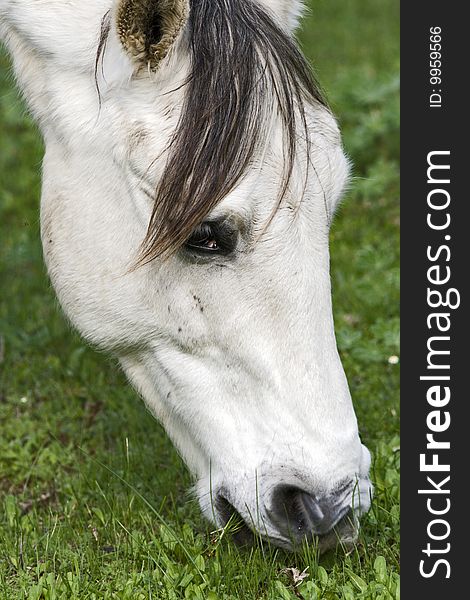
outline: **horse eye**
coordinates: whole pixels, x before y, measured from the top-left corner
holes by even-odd
[[[225,221],[223,222],[217,222],[205,222],[195,228],[191,235],[186,242],[185,248],[199,254],[229,254],[234,250],[237,242],[237,231]]]

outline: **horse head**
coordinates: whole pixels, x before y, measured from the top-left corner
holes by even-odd
[[[204,515],[221,527],[236,513],[245,523],[237,536],[246,541],[254,532],[287,549],[305,538],[318,537],[322,550],[357,537],[357,518],[370,507],[369,452],[361,442],[350,394],[335,342],[329,271],[329,226],[350,172],[337,125],[291,33],[300,11],[297,0],[84,0],[80,2],[0,0],[1,31],[12,56],[17,77],[45,141],[41,211],[42,242],[49,275],[67,317],[89,342],[116,355],[128,377],[167,432],[195,478],[195,490]]]

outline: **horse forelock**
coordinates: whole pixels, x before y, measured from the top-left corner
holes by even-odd
[[[194,229],[240,182],[267,142],[266,135],[269,121],[273,115],[282,122],[285,163],[276,208],[281,204],[292,174],[300,126],[305,135],[307,154],[310,148],[305,109],[307,103],[327,106],[309,65],[293,39],[280,26],[267,10],[252,0],[190,0],[189,16],[185,28],[185,37],[190,63],[190,71],[184,86],[183,108],[175,131],[170,140],[165,168],[156,188],[154,204],[147,232],[141,248],[139,264],[147,263],[159,256],[168,255],[182,246]]]

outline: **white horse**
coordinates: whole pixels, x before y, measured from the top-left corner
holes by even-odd
[[[12,57],[18,81],[45,141],[41,211],[42,244],[49,274],[66,316],[88,341],[116,355],[128,377],[169,435],[196,479],[195,490],[204,515],[221,527],[237,512],[244,524],[236,536],[243,542],[255,533],[287,549],[306,538],[318,537],[321,550],[357,537],[358,517],[370,507],[369,452],[361,442],[347,382],[336,347],[331,302],[328,241],[330,221],[348,177],[348,163],[343,153],[338,127],[292,37],[302,7],[297,0],[0,0],[0,32]]]

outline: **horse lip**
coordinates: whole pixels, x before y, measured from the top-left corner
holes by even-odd
[[[326,535],[327,535],[334,530],[339,523],[351,512],[351,506],[347,505],[343,507],[343,508],[338,514],[337,516],[330,527],[328,531],[324,532],[313,532],[314,534],[319,536]]]
[[[254,544],[254,537],[255,535],[239,512],[223,493],[219,493],[216,499],[215,506],[223,522],[224,528],[231,521],[235,521],[235,528],[232,532],[232,536],[237,545],[242,546]]]
[[[322,554],[340,545],[344,548],[347,549],[351,548],[354,544],[358,537],[359,529],[359,521],[350,507],[346,507],[346,510],[341,518],[329,532],[321,536],[317,536],[320,554]],[[343,531],[341,531],[341,527],[343,524]]]

